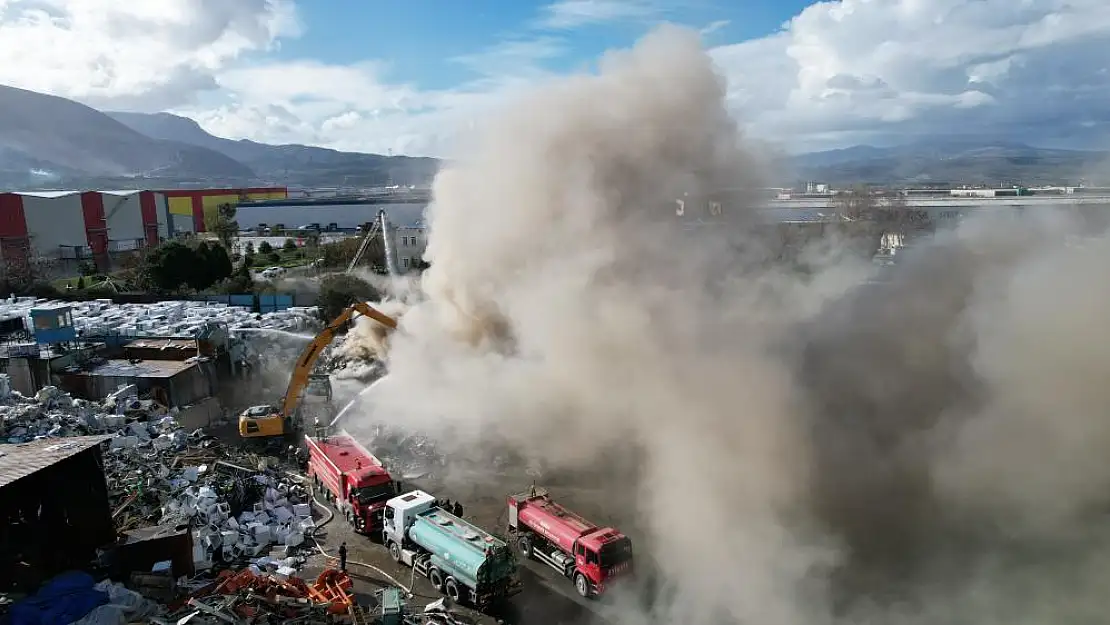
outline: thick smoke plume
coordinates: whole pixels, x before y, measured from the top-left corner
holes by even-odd
[[[405,311],[400,331],[389,337],[389,375],[375,390],[365,423],[384,420],[437,435],[439,445],[477,460],[506,445],[555,469],[605,468],[582,478],[607,493],[617,519],[638,530],[637,558],[658,563],[654,600],[631,602],[620,615],[630,623],[811,625],[825,623],[1057,623],[1103,621],[1110,599],[1099,587],[1108,570],[1108,535],[1101,512],[1110,491],[1110,387],[1103,379],[1110,352],[1110,283],[1100,275],[1110,258],[1110,240],[1096,236],[1074,244],[1082,223],[1058,217],[977,220],[921,244],[876,285],[871,270],[823,249],[817,270],[801,275],[777,264],[758,214],[733,197],[727,218],[708,228],[683,228],[675,217],[673,199],[759,185],[759,168],[726,110],[724,86],[694,34],[668,26],[648,36],[632,50],[604,57],[599,72],[547,85],[500,114],[435,182],[423,299]]]

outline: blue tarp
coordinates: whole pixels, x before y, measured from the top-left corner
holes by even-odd
[[[70,572],[57,576],[42,586],[35,595],[26,598],[12,605],[10,611],[11,625],[66,625],[82,618],[95,608],[108,603],[110,598],[107,593],[94,588],[95,580],[85,572]]]

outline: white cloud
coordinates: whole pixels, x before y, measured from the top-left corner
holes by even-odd
[[[392,74],[389,64],[374,60],[351,65],[331,65],[309,60],[274,62],[263,55],[300,30],[292,0],[151,0],[133,4],[106,0],[0,0],[0,82],[79,99],[102,108],[166,109],[189,114],[211,132],[234,138],[319,144],[341,149],[444,154],[459,129],[465,129],[489,106],[552,75],[548,63],[568,53],[565,41],[553,35],[513,40],[446,61],[474,75],[453,89],[425,90]],[[1110,2],[1094,0],[847,0],[815,3],[768,37],[712,48],[711,53],[728,82],[730,104],[753,134],[799,148],[817,149],[859,142],[892,142],[934,132],[973,132],[1040,140],[1105,136],[1110,85],[1105,51],[1110,43]],[[568,29],[590,25],[645,24],[662,16],[676,15],[660,0],[567,0],[546,6],[541,18],[548,29]],[[720,38],[723,21],[703,28]]]
[[[828,147],[828,136],[840,142],[869,138],[889,141],[938,132],[995,134],[1024,137],[1033,142],[1077,132],[1081,123],[1110,121],[1100,102],[1110,97],[1110,84],[1105,80],[1106,50],[1110,42],[1110,4],[1100,0],[899,0],[886,2],[848,0],[814,4],[790,21],[782,32],[763,40],[719,48],[713,52],[729,79],[731,91],[752,131],[775,138],[790,137],[802,148]]]
[[[624,21],[641,20],[657,16],[662,13],[662,7],[654,0],[562,0],[544,7],[543,16],[538,23],[541,27],[556,29],[570,29],[584,26]]]
[[[716,32],[721,29],[726,27],[731,24],[731,20],[716,20],[702,28],[699,31],[702,36],[706,36]]]
[[[478,74],[487,77],[497,77],[509,75],[533,75],[544,72],[538,66],[546,61],[560,57],[568,51],[564,41],[553,37],[541,37],[536,39],[506,41],[476,53],[454,57],[450,61],[463,65]]]
[[[185,102],[199,92],[217,88],[213,74],[245,54],[269,50],[280,37],[298,35],[300,27],[291,0],[145,0],[125,3],[117,0],[0,0],[0,83],[82,100],[93,105],[144,110],[156,110]]]

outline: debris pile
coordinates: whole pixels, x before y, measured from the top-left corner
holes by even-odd
[[[260,328],[293,332],[314,328],[319,322],[317,309],[313,307],[293,307],[280,311],[257,314],[244,306],[233,306],[220,302],[188,301],[165,301],[147,304],[115,304],[110,299],[70,302],[37,299],[32,297],[11,297],[0,301],[0,319],[23,319],[25,328],[31,328],[30,313],[32,309],[59,306],[71,306],[74,325],[80,336],[88,338],[111,335],[142,337],[152,336],[199,337],[211,323],[220,324],[232,329],[241,328]]]
[[[105,463],[118,529],[130,529],[141,525],[190,526],[193,533],[194,565],[197,570],[207,570],[218,564],[230,564],[267,556],[276,548],[282,560],[265,559],[262,565],[271,565],[280,574],[291,574],[304,562],[294,555],[315,530],[309,492],[297,479],[275,468],[269,468],[267,460],[246,456],[234,457],[201,431],[186,432],[178,427],[172,417],[165,416],[143,422],[133,421],[111,439]]]
[[[21,443],[44,437],[61,437],[78,436],[102,432],[106,426],[101,423],[102,409],[97,403],[74,398],[52,386],[45,387],[33,397],[26,397],[11,389],[10,380],[6,374],[0,374],[0,435],[6,443]]]
[[[252,567],[238,572],[225,571],[211,584],[191,596],[181,610],[169,615],[166,622],[210,623],[214,625],[228,623],[294,620],[301,622],[321,623],[331,621],[335,615],[346,615],[352,603],[345,590],[350,588],[350,581],[347,577],[342,597],[320,591],[319,584],[310,586],[297,576],[280,574],[263,574]]]
[[[52,623],[70,623],[76,625],[101,625],[143,621],[162,612],[161,606],[119,584],[106,580],[96,583],[89,574],[82,572],[70,572],[56,577],[42,586],[36,594],[13,604],[10,609],[10,619],[13,624]]]
[[[296,552],[315,529],[309,497],[300,486],[277,478],[273,474],[261,473],[250,476],[234,476],[225,470],[212,473],[193,471],[177,478],[180,485],[196,475],[197,480],[173,494],[162,507],[162,524],[190,522],[194,529],[194,564],[199,571],[211,568],[214,562],[230,563],[246,559],[257,559],[255,566],[273,567],[278,575],[292,575],[303,562],[303,558],[294,557]],[[276,547],[281,560],[263,557]],[[219,463],[217,468],[228,468],[227,464]],[[252,502],[261,491],[261,500]]]
[[[376,456],[386,465],[395,476],[408,480],[430,477],[442,472],[446,466],[446,457],[436,449],[434,442],[426,436],[403,431],[395,427],[375,423],[365,434],[368,438]],[[364,435],[360,430],[360,437]]]
[[[117,530],[124,531],[152,525],[192,527],[195,569],[206,570],[217,564],[233,564],[269,556],[274,548],[281,559],[264,559],[261,564],[287,576],[304,562],[295,553],[315,530],[309,492],[299,479],[269,466],[270,460],[243,454],[235,455],[199,429],[189,432],[179,426],[172,413],[154,401],[139,399],[134,385],[124,386],[100,403],[77,400],[55,387],[45,387],[31,399],[10,390],[0,401],[0,422],[7,442],[18,443],[42,437],[61,437],[94,434],[111,434],[104,457],[104,467]],[[6,378],[0,375],[0,391],[5,389]]]

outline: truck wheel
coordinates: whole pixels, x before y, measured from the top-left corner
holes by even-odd
[[[454,578],[447,578],[445,585],[446,594],[453,602],[458,603],[460,600],[461,594],[457,583]]]
[[[432,568],[428,574],[428,578],[432,586],[438,591],[442,592],[444,585],[442,573],[438,569]]]
[[[518,541],[518,547],[521,554],[525,559],[531,559],[533,554],[532,542],[528,536],[521,536]]]
[[[590,589],[588,581],[582,573],[576,573],[574,579],[575,588],[579,595],[584,598],[588,598],[590,594]]]
[[[401,562],[402,553],[399,544],[395,542],[390,542],[388,548],[390,555],[394,562],[399,563]]]

